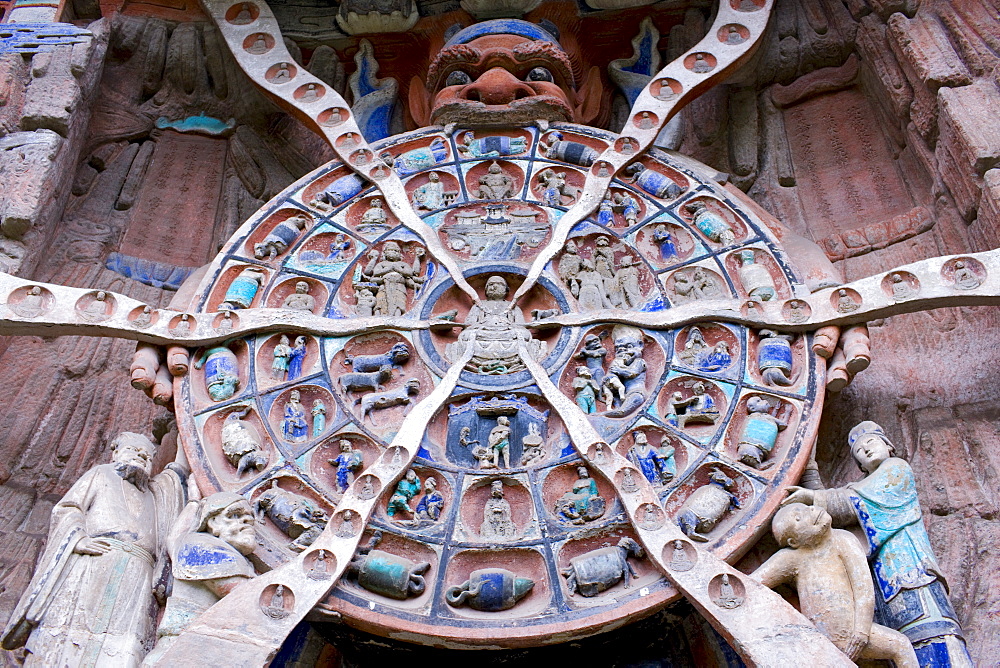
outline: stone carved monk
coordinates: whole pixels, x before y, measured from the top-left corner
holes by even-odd
[[[125,431],[112,441],[112,463],[95,466],[82,476],[52,510],[49,538],[32,580],[3,631],[2,642],[4,649],[27,648],[26,666],[137,666],[151,646],[155,616],[150,614],[155,576],[162,566],[168,529],[180,512],[185,498],[184,485],[188,471],[182,450],[178,449],[178,460],[153,478],[152,463],[156,447],[147,437]]]

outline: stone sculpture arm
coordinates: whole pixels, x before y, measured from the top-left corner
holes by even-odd
[[[834,527],[845,527],[857,524],[858,519],[850,499],[851,493],[848,488],[840,488],[815,490],[797,486],[789,486],[786,491],[788,495],[781,503],[782,507],[793,503],[801,503],[805,505],[815,505],[823,508],[832,516]]]
[[[851,638],[845,650],[846,654],[853,660],[868,643],[873,621],[875,605],[874,590],[867,561],[857,541],[851,534],[838,530],[833,530],[832,535],[837,544],[839,553],[852,588],[854,603],[854,626]]]
[[[791,552],[786,549],[781,549],[769,558],[750,575],[767,588],[772,589],[782,584],[794,582],[796,575],[795,559],[790,557]]]

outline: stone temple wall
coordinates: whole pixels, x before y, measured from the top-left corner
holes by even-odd
[[[934,255],[1000,247],[1000,19],[1000,2],[982,0],[779,0],[770,34],[752,64],[726,85],[710,91],[684,110],[682,151],[717,169],[795,231],[818,242],[851,280]],[[0,55],[0,264],[5,270],[40,281],[110,289],[162,307],[174,293],[135,281],[105,267],[111,252],[188,270],[206,262],[237,225],[283,187],[332,156],[320,141],[253,89],[207,23],[125,14],[91,23],[93,42],[31,57]],[[992,341],[1000,316],[991,308],[951,308],[871,322],[873,364],[841,394],[829,398],[816,452],[824,482],[834,486],[860,478],[844,444],[848,429],[862,418],[878,421],[914,466],[927,525],[975,660],[985,664],[1000,656],[1000,472],[1000,350]],[[7,617],[27,583],[44,542],[50,507],[86,469],[109,458],[105,442],[121,430],[149,431],[168,446],[175,438],[171,414],[128,386],[131,343],[112,339],[34,338],[0,340],[0,465],[10,472],[0,491],[0,620]],[[157,118],[199,115],[236,119],[236,129],[220,137],[184,135],[156,127]],[[660,41],[667,58],[684,50],[707,27],[707,11],[697,2]],[[344,65],[314,48],[307,66],[332,85],[343,89]],[[769,547],[765,543],[744,560],[749,568]]]

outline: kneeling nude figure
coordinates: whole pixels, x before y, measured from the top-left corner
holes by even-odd
[[[779,509],[772,521],[772,532],[781,548],[751,575],[768,588],[787,582],[796,588],[802,613],[843,652],[852,659],[892,660],[897,668],[916,668],[919,664],[910,642],[902,633],[872,622],[875,602],[874,587],[864,553],[857,539],[847,531],[831,528],[832,517],[822,508],[793,503]]]

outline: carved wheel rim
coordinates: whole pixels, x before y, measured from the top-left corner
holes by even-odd
[[[348,624],[374,633],[419,642],[460,646],[527,646],[567,641],[649,614],[680,596],[649,560],[631,560],[640,575],[627,590],[622,582],[593,598],[570,593],[560,572],[571,558],[635,534],[612,486],[598,480],[608,508],[601,518],[579,525],[557,518],[552,506],[572,483],[581,460],[570,445],[565,429],[525,372],[487,376],[464,371],[455,392],[431,423],[413,467],[422,481],[433,474],[446,501],[438,523],[407,524],[387,515],[386,506],[394,484],[378,491],[382,497],[361,541],[376,529],[385,535],[378,549],[430,564],[424,594],[400,601],[374,593],[345,577],[315,610],[315,620],[339,612]],[[704,547],[730,563],[752,545],[779,501],[781,488],[799,479],[821,416],[823,368],[802,334],[793,342],[796,382],[786,389],[764,385],[756,366],[757,335],[745,326],[707,322],[699,325],[707,340],[729,342],[733,361],[722,371],[705,371],[683,361],[678,344],[690,338],[690,327],[642,333],[648,369],[644,404],[624,419],[593,415],[591,423],[617,453],[626,454],[636,430],[671,443],[677,451],[677,477],[657,490],[670,522],[693,490],[706,483],[709,470],[720,468],[735,481],[742,508],[727,513]],[[413,354],[385,387],[397,390],[411,377],[421,380],[420,400],[449,366],[445,345],[456,337],[436,331],[382,331],[341,338],[309,338],[302,377],[288,383],[271,379],[271,353],[279,334],[261,334],[234,341],[241,384],[233,397],[216,403],[206,394],[204,368],[177,380],[177,407],[183,443],[203,493],[230,489],[255,499],[274,482],[314,502],[333,518],[337,500],[334,469],[326,464],[344,437],[363,449],[366,467],[387,447],[402,416],[400,407],[380,411],[376,426],[362,419],[357,392],[344,392],[338,384],[347,352],[386,351],[394,342],[405,341]],[[638,224],[626,227],[621,213],[614,213],[614,227],[600,227],[596,211],[570,233],[586,256],[592,256],[598,235],[611,239],[617,262],[627,254],[640,261],[641,310],[655,311],[680,301],[673,284],[699,266],[716,278],[724,298],[745,297],[733,253],[749,247],[774,275],[781,300],[806,294],[776,239],[758,218],[705,175],[665,153],[652,150],[642,158],[648,169],[676,182],[682,194],[657,198],[621,176],[611,183],[612,192],[628,193],[641,204]],[[382,234],[357,229],[361,213],[378,193],[371,186],[326,212],[309,204],[318,191],[350,172],[335,160],[297,181],[250,218],[221,250],[198,290],[198,312],[216,313],[228,286],[246,265],[258,266],[267,275],[250,308],[279,306],[296,281],[306,280],[317,303],[315,313],[335,318],[355,317],[352,284],[371,251],[395,239],[410,263],[418,237],[398,224]],[[525,240],[518,258],[501,249],[485,260],[454,241],[455,213],[485,209],[473,192],[480,171],[494,159],[466,157],[457,149],[462,129],[450,136],[424,129],[378,142],[371,148],[399,155],[444,137],[448,155],[443,161],[402,178],[408,191],[427,181],[429,172],[443,173],[460,194],[443,210],[417,212],[434,228],[480,296],[485,277],[500,273],[514,286],[546,241]],[[525,467],[513,462],[509,471],[481,470],[446,447],[448,411],[473,399],[505,396],[524,399],[539,412],[548,411],[544,460]],[[528,137],[527,152],[497,159],[520,186],[516,196],[502,201],[509,213],[523,207],[548,218],[549,229],[567,207],[543,205],[536,188],[538,172],[551,167],[582,183],[588,168],[544,157],[539,141],[546,133],[528,128],[475,134]],[[444,590],[467,579],[471,569],[499,567],[536,580],[532,592],[508,611],[482,612],[447,605]],[[735,445],[747,415],[746,399],[757,394],[792,409],[764,472],[738,462]],[[245,420],[258,430],[269,456],[265,470],[240,477],[221,452],[221,421],[239,405],[251,408]],[[584,334],[601,333],[610,349],[612,324],[535,331],[549,349],[541,363],[552,382],[571,397],[570,383]],[[455,304],[467,310],[441,263],[428,253],[421,268],[427,279],[416,294],[408,289],[407,317],[428,318]],[[703,380],[722,409],[715,425],[670,426],[664,416],[672,391],[688,395],[695,380]],[[292,389],[300,389],[307,414],[317,397],[327,408],[326,428],[320,437],[293,444],[281,436],[280,413]],[[500,544],[477,535],[488,482],[501,478],[514,508],[516,539]],[[533,289],[524,299],[526,318],[532,303],[574,313],[581,309],[558,273],[558,255]],[[293,211],[306,214],[311,222],[291,246],[272,260],[256,260],[252,247]],[[702,235],[681,207],[694,199],[705,200],[738,231],[736,242],[725,246]],[[290,539],[269,520],[258,527],[261,540],[254,557],[262,567],[274,568],[296,555],[287,549]],[[599,148],[615,142],[617,135],[587,127],[559,124],[563,137]],[[655,224],[666,223],[676,238],[681,257],[662,260],[650,238]],[[351,240],[352,261],[338,263],[317,260],[337,233]]]

